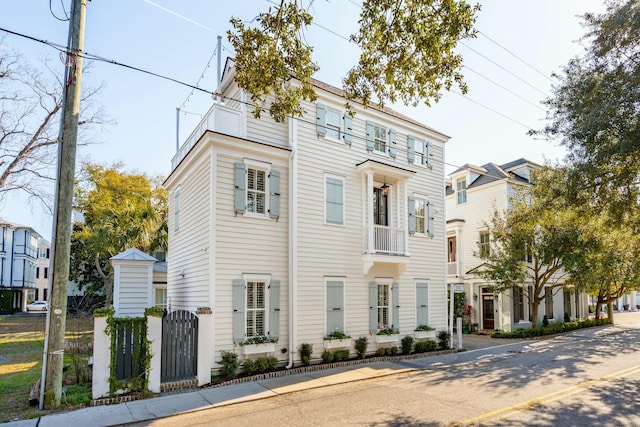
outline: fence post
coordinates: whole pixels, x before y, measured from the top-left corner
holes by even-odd
[[[148,382],[148,390],[155,393],[160,393],[161,375],[161,360],[162,338],[162,318],[154,315],[147,315],[147,338],[150,343],[151,358]]]
[[[95,399],[108,395],[110,390],[109,385],[111,354],[111,339],[105,332],[107,325],[107,317],[94,317],[94,339],[93,356],[92,379],[92,398]]]
[[[198,307],[196,313],[198,316],[198,337],[197,374],[198,386],[202,386],[211,382],[211,352],[213,335],[212,332],[212,310],[208,307]]]

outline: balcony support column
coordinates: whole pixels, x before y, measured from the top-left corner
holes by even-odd
[[[366,173],[366,193],[365,197],[366,203],[366,214],[365,223],[367,231],[367,246],[366,253],[374,253],[374,228],[373,219],[374,215],[373,208],[373,198],[374,178],[374,174],[372,170],[368,170]]]

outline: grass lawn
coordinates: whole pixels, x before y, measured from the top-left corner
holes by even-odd
[[[21,315],[0,315],[0,423],[21,419],[33,418],[45,414],[38,407],[29,405],[29,393],[36,382],[41,376],[46,316],[38,314]],[[85,366],[93,331],[93,317],[89,316],[83,318],[67,317],[65,360],[64,364],[69,366],[63,378],[63,395],[60,410],[84,405],[90,398],[90,384],[75,384],[76,378],[75,366]],[[73,363],[74,357],[79,363]]]

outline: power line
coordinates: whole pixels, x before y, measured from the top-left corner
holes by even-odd
[[[506,68],[502,66],[485,55],[472,48],[468,45],[461,41],[459,43],[467,48],[472,51],[481,56],[501,69],[514,77],[533,89],[537,91],[546,97],[548,96],[548,93],[541,90],[529,83]]]
[[[155,7],[175,16],[202,28],[211,32],[215,32],[216,31],[207,26],[189,18],[174,11],[157,4],[149,0],[141,0]]]
[[[217,52],[217,48],[215,48],[213,52],[209,58],[206,65],[200,75],[195,85],[195,86],[199,86],[199,85],[201,81],[204,77],[204,75],[209,67],[210,69],[210,64],[212,60],[215,56]],[[180,109],[182,109],[186,104],[194,93],[194,89],[192,89],[189,94],[179,108]]]
[[[545,74],[541,71],[511,51],[482,32],[478,30],[478,33],[496,45],[501,48],[514,57],[535,71],[550,82],[555,83],[549,76]]]
[[[146,70],[133,66],[85,52],[77,54],[87,59],[91,59],[119,66],[170,81],[214,96],[215,92],[181,81],[177,79]],[[452,92],[464,98],[529,130],[534,129],[528,126],[521,122],[480,103],[452,89]],[[65,53],[67,49],[62,49],[60,45],[0,27],[0,30],[16,36],[22,37],[40,43],[50,46]],[[223,96],[222,98],[240,103],[255,108],[256,104],[227,96]],[[299,121],[314,126],[318,125],[315,120],[308,120],[298,117],[292,117]],[[395,147],[397,152],[408,154],[409,150],[400,146]],[[358,135],[351,135],[354,140],[366,141],[366,138]],[[447,166],[456,167],[462,167],[441,161],[433,160]],[[261,108],[261,111],[267,112],[267,108]],[[198,113],[189,113],[196,115]]]

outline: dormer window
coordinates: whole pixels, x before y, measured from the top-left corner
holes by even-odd
[[[461,178],[456,180],[457,203],[458,204],[463,204],[467,202],[467,196],[466,192],[467,188],[467,183],[466,178]]]

